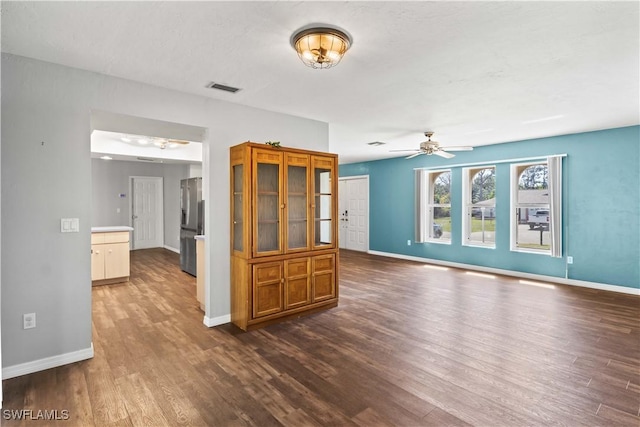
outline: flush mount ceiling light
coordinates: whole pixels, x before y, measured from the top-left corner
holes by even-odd
[[[352,43],[351,37],[343,31],[325,26],[320,27],[304,27],[293,34],[290,41],[293,48],[297,51],[298,55],[305,65],[318,69],[325,69],[330,68],[338,64]]]

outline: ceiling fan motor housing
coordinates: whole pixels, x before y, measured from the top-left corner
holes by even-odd
[[[434,154],[432,153],[437,150],[437,146],[432,143],[433,142],[427,141],[425,141],[420,144],[420,150],[424,152],[428,155]]]

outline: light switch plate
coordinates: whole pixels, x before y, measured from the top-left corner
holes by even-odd
[[[61,218],[61,231],[62,233],[73,232],[79,232],[79,218]]]

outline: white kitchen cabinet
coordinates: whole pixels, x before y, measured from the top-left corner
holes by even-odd
[[[128,281],[130,272],[129,231],[115,231],[111,232],[93,232],[91,236],[91,268],[92,284],[95,285],[124,282]]]

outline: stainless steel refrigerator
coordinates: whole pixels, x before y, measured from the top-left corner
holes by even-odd
[[[204,203],[202,200],[202,178],[190,178],[181,180],[181,211],[180,216],[181,220],[180,229],[180,262],[182,270],[196,277],[196,245],[195,236],[204,234]]]

